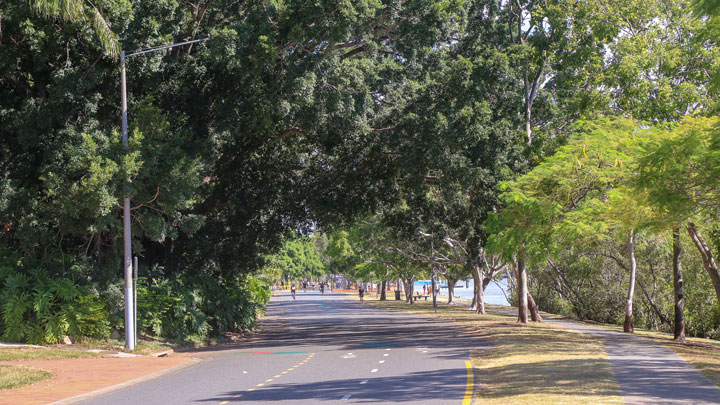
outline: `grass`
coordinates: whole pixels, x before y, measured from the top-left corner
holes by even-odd
[[[686,337],[686,344],[675,342],[672,334],[656,331],[635,328],[634,333],[635,335],[649,338],[664,345],[672,350],[688,363],[716,385],[720,388],[720,341],[700,338]],[[619,332],[623,331],[622,325],[606,324],[573,320],[574,322],[587,324],[596,327]],[[544,317],[559,319],[565,319],[557,315],[543,313]]]
[[[124,340],[119,340],[112,339],[108,340],[87,340],[75,346],[86,349],[95,349],[113,351],[118,351],[138,354],[143,355],[149,355],[155,353],[164,351],[178,347],[178,345],[174,345],[168,342],[162,341],[147,341],[139,340],[134,351],[131,352],[124,347]]]
[[[516,323],[516,318],[489,308],[487,316],[478,316],[464,305],[449,306],[439,303],[437,315],[433,312],[432,303],[424,301],[411,305],[398,301],[379,301],[374,298],[365,298],[368,303],[385,308],[445,318],[472,328],[483,338],[491,341],[492,349],[471,351],[471,359],[476,371],[475,403],[501,404],[623,403],[603,342],[598,338],[580,333],[564,330],[550,324],[537,324],[525,326]]]
[[[100,356],[100,354],[79,350],[55,349],[0,349],[0,361],[24,360],[45,359],[60,359],[73,358],[96,357]]]
[[[7,389],[16,388],[28,385],[51,378],[53,374],[51,372],[44,370],[30,367],[20,366],[0,365],[0,390]]]
[[[720,348],[718,348],[718,342],[708,343],[701,339],[687,339],[687,343],[683,344],[675,342],[669,337],[658,337],[654,339],[659,341],[676,352],[683,359],[699,371],[716,385],[720,387]],[[699,344],[696,340],[702,341]]]

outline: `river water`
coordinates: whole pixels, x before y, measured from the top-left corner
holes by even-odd
[[[484,296],[486,304],[509,306],[506,296],[506,293],[509,297],[506,278],[499,281],[490,283],[486,289]],[[472,300],[474,286],[473,279],[469,280],[467,289],[465,281],[458,282],[455,288],[454,295],[457,297],[465,299]],[[422,292],[423,284],[429,287],[432,285],[430,280],[423,280],[414,282],[414,290]],[[440,289],[440,295],[447,295],[447,287],[445,287]],[[441,284],[446,286],[446,281]]]

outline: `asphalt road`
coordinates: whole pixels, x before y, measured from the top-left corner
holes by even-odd
[[[89,404],[154,404],[207,403],[214,404],[249,402],[256,403],[396,403],[461,404],[473,385],[467,367],[470,349],[482,346],[482,342],[454,324],[438,319],[376,308],[343,295],[308,291],[298,293],[294,302],[288,293],[272,298],[261,335],[251,341],[213,354],[212,358],[193,367],[117,391],[85,402]]]

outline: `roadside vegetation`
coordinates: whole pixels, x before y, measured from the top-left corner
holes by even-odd
[[[97,353],[89,352],[82,350],[46,349],[0,349],[0,361],[26,360],[47,359],[87,358],[88,357],[98,357],[103,355]]]
[[[32,384],[51,378],[53,374],[47,371],[31,367],[11,365],[0,365],[0,390],[7,389],[16,388]]]
[[[101,3],[29,0],[3,3],[0,19],[0,340],[54,345],[71,337],[83,345],[124,335],[124,306],[122,197],[131,199],[132,250],[139,257],[138,326],[141,340],[199,345],[252,331],[270,297],[270,286],[309,280],[373,285],[385,295],[389,283],[400,287],[408,304],[414,304],[414,281],[429,279],[452,290],[458,280],[474,279],[473,309],[480,323],[486,315],[484,288],[506,274],[519,323],[541,322],[540,310],[636,329],[670,332],[679,344],[689,337],[720,339],[720,273],[716,258],[719,254],[720,100],[720,12],[716,0],[547,0],[288,1],[135,2],[108,0]],[[211,35],[205,42],[127,60],[130,142],[123,148],[120,136],[118,53]]]

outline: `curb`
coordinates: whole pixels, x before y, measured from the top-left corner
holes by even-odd
[[[190,360],[186,363],[175,366],[168,369],[158,371],[145,376],[141,377],[118,384],[86,393],[77,395],[54,402],[50,403],[53,405],[63,405],[76,403],[87,400],[112,392],[117,391],[130,386],[144,382],[194,366],[204,361],[204,359],[196,358],[190,358]]]

